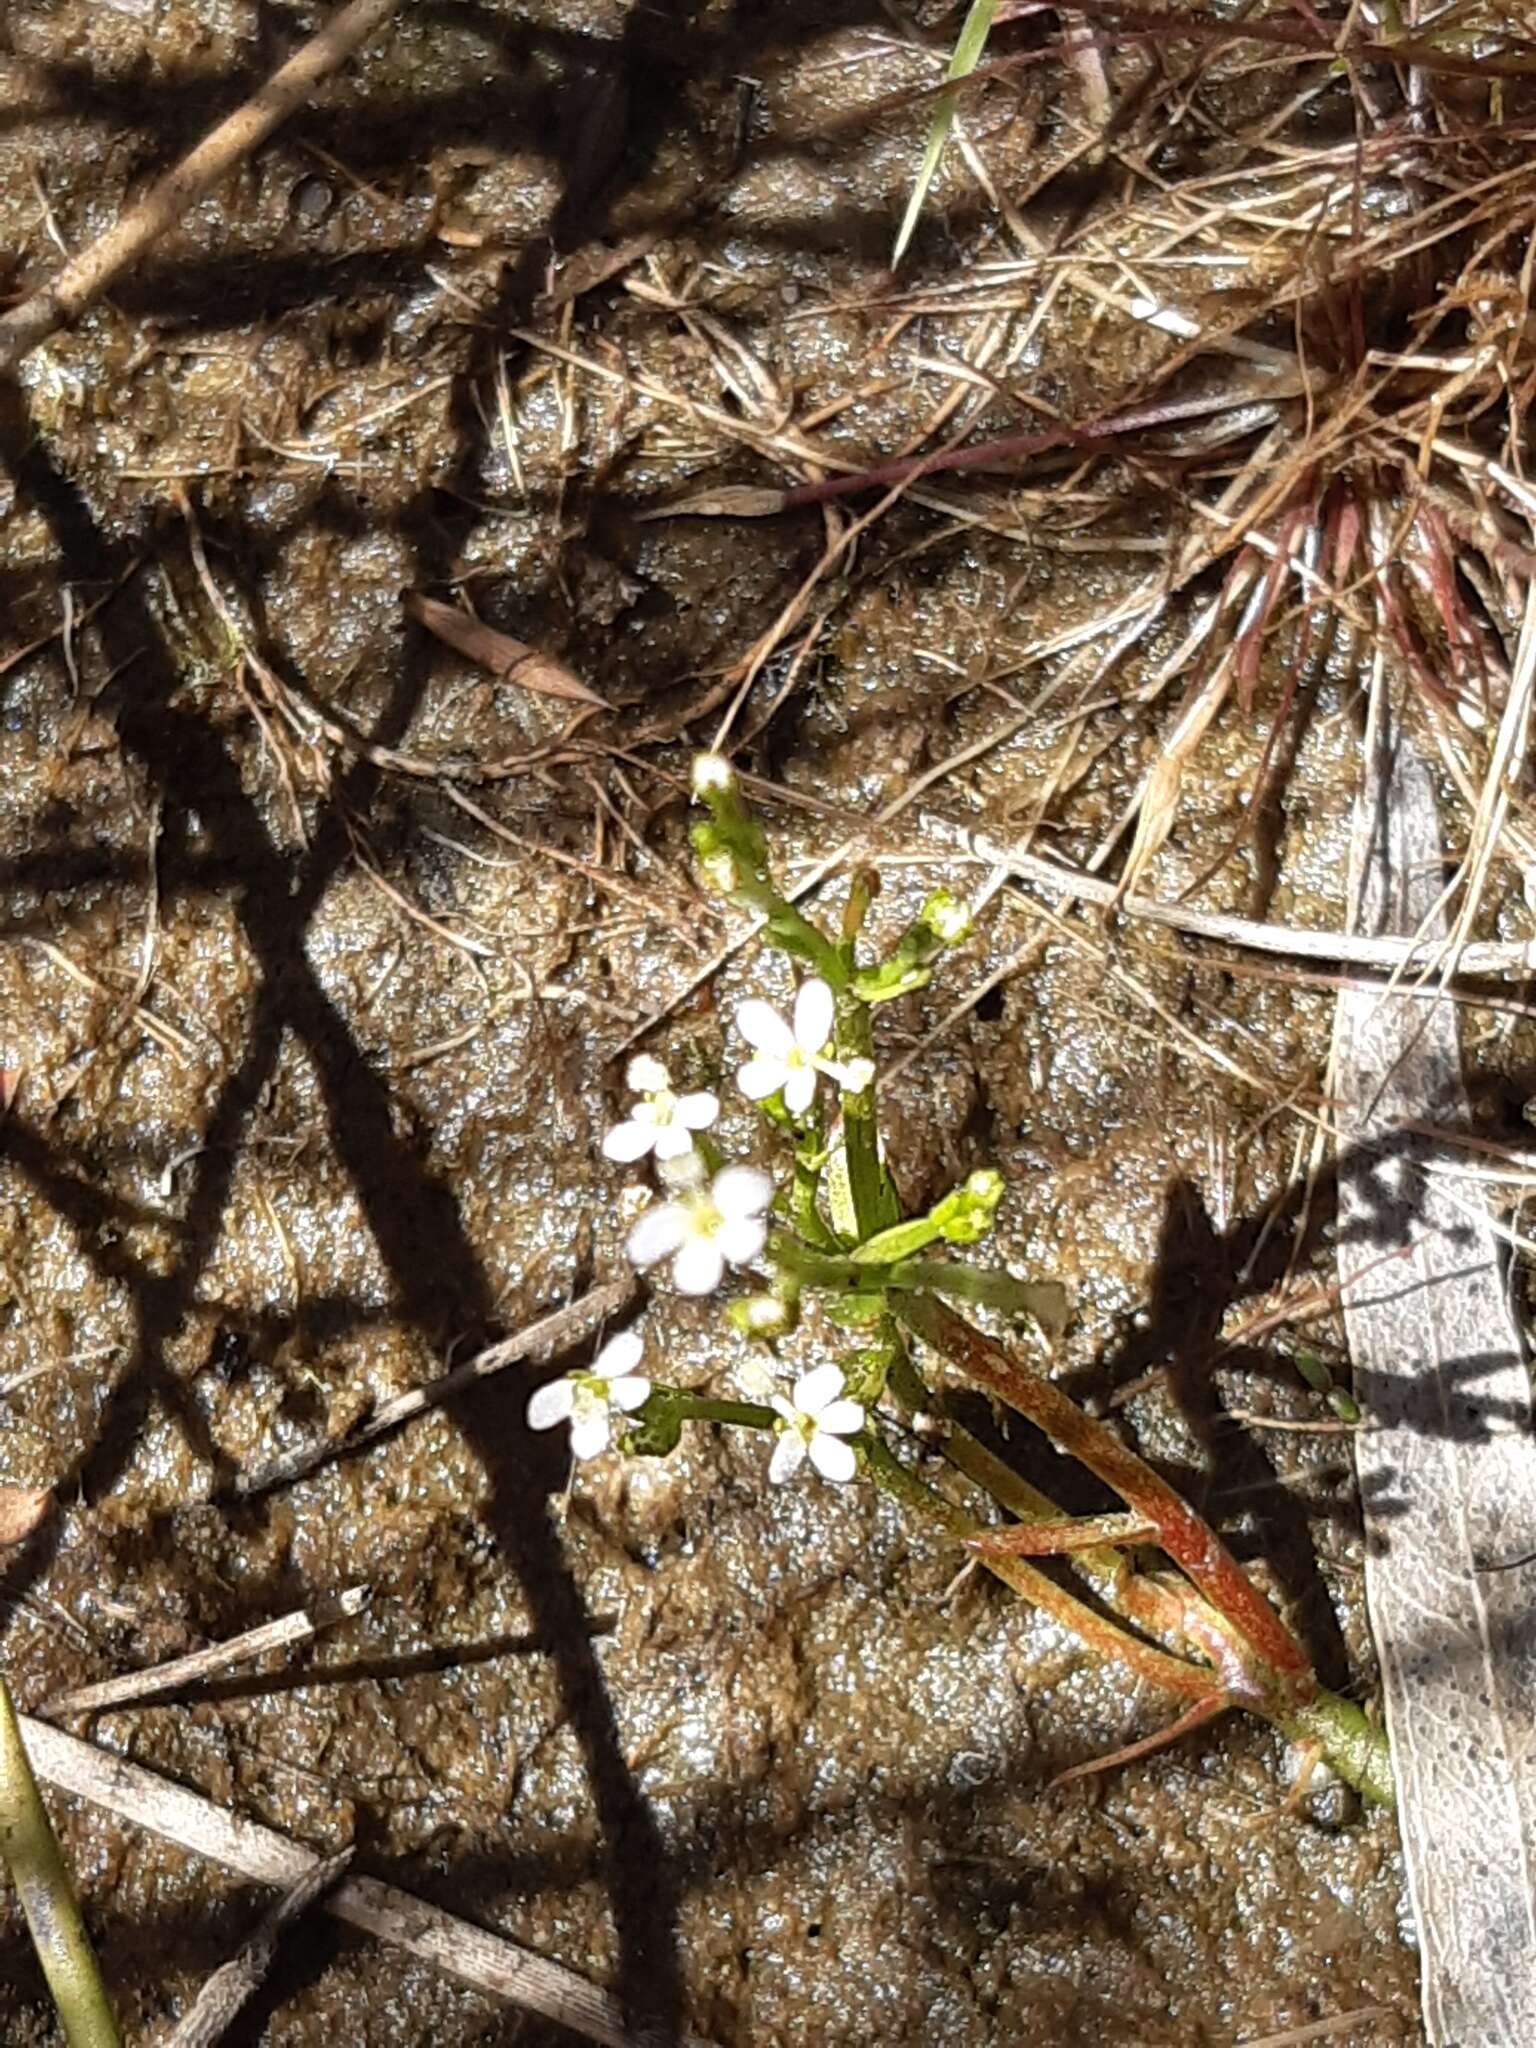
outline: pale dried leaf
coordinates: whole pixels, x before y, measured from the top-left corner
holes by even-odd
[[[773,516],[785,509],[786,495],[782,490],[763,487],[739,486],[721,486],[642,511],[637,517],[643,522],[683,516],[754,518]]]
[[[1119,893],[1131,893],[1167,839],[1177,813],[1186,766],[1229,692],[1232,665],[1223,660],[1203,685],[1195,690],[1182,708],[1161,755],[1146,776],[1139,797],[1134,838],[1126,860]]]
[[[487,625],[462,610],[416,592],[406,592],[403,600],[407,614],[442,642],[500,678],[541,694],[607,710],[606,702],[562,664],[517,639]]]
[[[1536,1777],[1528,1760],[1536,1732],[1536,1479],[1527,1370],[1508,1307],[1495,1235],[1476,1189],[1425,1172],[1432,1148],[1411,1126],[1468,1124],[1453,1005],[1353,990],[1340,998],[1336,1031],[1336,1093],[1341,1103],[1340,1272],[1356,1391],[1374,1427],[1354,1438],[1367,1534],[1366,1591],[1381,1667],[1409,1889],[1418,1931],[1426,2028],[1432,2048],[1527,2048],[1536,2038]],[[1444,873],[1432,781],[1405,741],[1381,731],[1370,746],[1367,782],[1357,809],[1350,892],[1357,930],[1417,932],[1436,900]],[[1428,941],[1444,935],[1443,919],[1424,931]]]
[[[0,1548],[24,1541],[39,1526],[51,1508],[53,1496],[51,1487],[33,1488],[17,1486],[0,1486]]]

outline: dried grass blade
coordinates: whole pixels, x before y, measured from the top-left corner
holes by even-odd
[[[308,1606],[207,1648],[150,1668],[74,1689],[50,1699],[36,1710],[50,1719],[142,1704],[256,1661],[271,1652],[304,1643],[324,1629],[356,1616],[368,1602],[369,1588],[359,1585],[334,1596],[319,1596]]]
[[[898,267],[916,227],[929,188],[936,172],[955,117],[958,84],[976,68],[984,51],[997,7],[997,0],[973,0],[946,71],[947,90],[942,94],[930,125],[918,173],[893,250],[892,269]]]
[[[164,2048],[214,2048],[269,1973],[281,1932],[338,1881],[350,1862],[353,1852],[350,1846],[331,1857],[319,1860],[285,1892],[265,1915],[239,1951],[208,1978],[196,2000],[164,2044]]]
[[[324,1909],[334,1917],[407,1951],[460,1981],[551,2020],[606,2048],[626,2048],[631,2038],[619,2000],[571,1970],[398,1889],[367,1877],[348,1876],[324,1897]],[[266,1826],[226,1810],[163,1777],[28,1715],[20,1722],[34,1770],[40,1778],[254,1882],[281,1887],[292,1886],[321,1860],[316,1852]],[[687,2048],[705,2048],[689,2035]]]
[[[1480,2048],[1518,2048],[1536,2039],[1536,1786],[1527,1761],[1536,1737],[1536,1479],[1530,1444],[1530,1388],[1489,1219],[1425,1173],[1431,1145],[1411,1128],[1431,1117],[1465,1126],[1468,1119],[1453,1007],[1352,992],[1340,996],[1335,1042],[1340,1123],[1340,1278],[1357,1393],[1378,1427],[1354,1437],[1367,1532],[1366,1593],[1380,1657],[1409,1888],[1420,1941],[1425,2028],[1433,2048],[1476,2041]],[[1356,928],[1371,933],[1419,931],[1433,910],[1442,942],[1445,924],[1436,904],[1442,856],[1432,781],[1404,738],[1392,731],[1378,690],[1352,849],[1351,897]],[[1385,1242],[1404,1248],[1387,1281],[1356,1284]]]
[[[606,710],[606,702],[562,664],[517,639],[487,625],[458,608],[410,590],[403,595],[406,613],[440,641],[505,681],[512,682],[537,693]]]

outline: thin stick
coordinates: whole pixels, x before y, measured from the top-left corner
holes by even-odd
[[[235,1495],[245,1498],[294,1481],[335,1458],[348,1454],[419,1414],[444,1403],[466,1387],[515,1363],[532,1358],[548,1358],[589,1336],[605,1319],[622,1311],[634,1298],[639,1283],[628,1274],[597,1286],[576,1301],[553,1312],[432,1381],[382,1403],[366,1421],[344,1437],[307,1446],[235,1479]]]
[[[334,1855],[317,1861],[269,1909],[241,1949],[206,1981],[196,2000],[164,2044],[164,2048],[214,2048],[269,1972],[282,1931],[336,1883],[352,1860],[351,1846]]]
[[[1302,2048],[1302,2044],[1318,2041],[1338,2033],[1347,2027],[1358,2027],[1362,2022],[1393,2018],[1391,2007],[1372,2005],[1261,2037],[1249,2037],[1237,2044],[1237,2048]]]
[[[324,1899],[324,1910],[338,1919],[389,1942],[482,1991],[554,2020],[606,2048],[628,2048],[629,2037],[618,2000],[568,1969],[398,1889],[366,1877],[348,1877]],[[252,1882],[289,1887],[323,1860],[316,1852],[263,1825],[223,1809],[171,1781],[28,1715],[19,1720],[35,1773],[47,1783],[98,1806]]]
[[[205,1649],[145,1669],[77,1688],[44,1702],[37,1710],[41,1716],[52,1719],[161,1698],[203,1678],[253,1661],[271,1650],[306,1641],[323,1629],[360,1612],[370,1596],[369,1588],[358,1585],[337,1596],[323,1596],[308,1606]]]
[[[996,843],[989,836],[925,813],[924,825],[951,845],[961,846],[989,865],[1004,867],[1021,880],[1050,889],[1059,896],[1102,906],[1183,932],[1259,951],[1393,972],[1416,966],[1432,969],[1444,948],[1388,934],[1372,935],[1314,931],[1207,912],[1138,895],[1117,896],[1117,886],[1044,857]],[[1536,965],[1536,947],[1527,942],[1464,945],[1456,962],[1460,975],[1528,975]]]
[[[186,212],[310,98],[315,90],[393,11],[397,0],[353,0],[281,66],[257,93],[207,135],[176,167],[159,179],[141,201],[63,267],[51,282],[0,319],[0,375],[12,372],[23,356],[60,327],[70,324]]]

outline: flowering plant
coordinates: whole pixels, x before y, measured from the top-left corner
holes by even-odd
[[[1106,1424],[1090,1417],[1007,1340],[982,1329],[969,1312],[985,1308],[1014,1323],[1059,1323],[1066,1310],[1061,1289],[960,1256],[987,1237],[1005,1190],[1001,1175],[982,1168],[921,1214],[906,1215],[879,1145],[873,1010],[926,984],[941,953],[970,937],[972,914],[945,890],[934,893],[883,960],[866,960],[861,943],[875,887],[872,875],[856,873],[836,936],[807,919],[776,886],[764,837],[727,762],[710,754],[695,763],[693,845],[708,883],[760,918],[764,938],[807,968],[787,1017],[756,996],[737,1006],[734,1023],[748,1053],[735,1076],[742,1095],[759,1106],[786,1159],[782,1179],[722,1156],[711,1135],[720,1104],[712,1092],[675,1093],[665,1067],[643,1054],[626,1071],[637,1100],[603,1142],[607,1157],[627,1164],[653,1154],[663,1193],[631,1226],[626,1249],[637,1268],[665,1270],[682,1294],[712,1296],[732,1271],[754,1276],[725,1308],[725,1326],[757,1351],[748,1374],[762,1400],[737,1400],[668,1385],[639,1371],[644,1343],[634,1331],[612,1338],[589,1367],[538,1388],[528,1406],[534,1428],[570,1423],[573,1455],[667,1454],[688,1424],[729,1424],[770,1433],[769,1479],[787,1484],[808,1470],[834,1486],[871,1482],[929,1520],[1088,1645],[1167,1693],[1178,1709],[1167,1731],[1116,1755],[1121,1759],[1239,1706],[1264,1716],[1374,1799],[1391,1802],[1384,1737],[1358,1708],[1321,1687],[1302,1645],[1210,1526]],[[1012,1408],[1121,1497],[1120,1511],[1071,1517],[974,1437],[951,1410],[930,1361]],[[814,1296],[841,1355],[785,1381],[771,1372]],[[968,1513],[930,1483],[933,1459],[942,1457],[983,1496],[981,1513]],[[1085,1582],[1093,1603],[1029,1560],[1057,1555]]]

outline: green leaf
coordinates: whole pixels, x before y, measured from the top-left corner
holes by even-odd
[[[938,167],[953,122],[957,95],[952,88],[975,69],[984,51],[998,0],[973,0],[945,74],[951,88],[941,95],[927,137],[923,157],[893,252],[892,269],[899,265],[918,221],[927,192]]]

